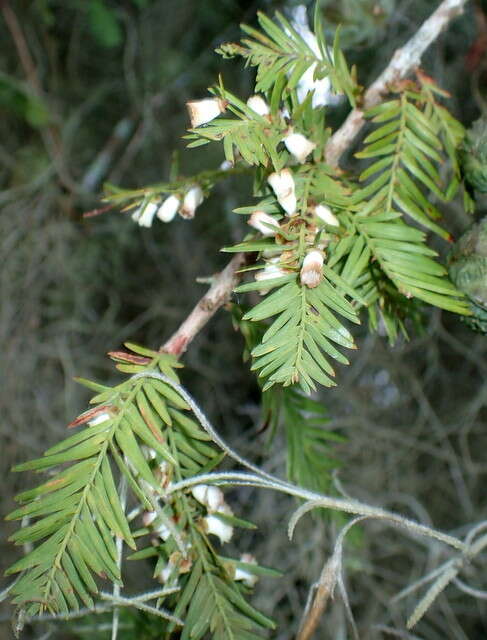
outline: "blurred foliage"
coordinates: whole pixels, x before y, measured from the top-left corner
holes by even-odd
[[[465,318],[465,322],[473,328],[487,335],[487,218],[484,218],[466,231],[456,243],[450,253],[449,258],[449,272],[454,282],[467,296],[470,302],[474,317]]]
[[[466,181],[472,189],[477,190],[481,193],[487,193],[487,119],[483,117],[474,122],[474,123],[467,133],[465,140],[462,146],[462,170]]]
[[[171,150],[184,147],[180,139],[187,125],[184,101],[204,95],[222,61],[212,51],[224,41],[239,39],[239,21],[255,26],[256,10],[284,11],[300,3],[268,0],[152,0],[140,1],[10,0],[34,64],[40,92],[31,83],[5,21],[0,19],[0,184],[1,291],[0,326],[2,365],[0,390],[3,488],[0,506],[3,515],[13,508],[12,495],[24,489],[21,478],[7,472],[11,465],[37,455],[64,435],[64,426],[85,404],[86,394],[71,381],[74,374],[112,381],[103,353],[130,338],[156,347],[168,336],[203,291],[194,278],[209,275],[226,261],[216,252],[223,236],[231,243],[238,240],[237,221],[225,213],[242,204],[242,176],[219,188],[194,220],[142,231],[118,212],[83,220],[80,214],[97,206],[103,180],[131,188],[168,179]],[[331,417],[326,429],[348,439],[338,454],[344,466],[342,478],[349,492],[428,520],[449,530],[483,517],[487,467],[485,463],[487,394],[486,341],[450,317],[431,310],[423,337],[390,350],[380,336],[360,336],[361,355],[345,374],[340,389],[323,395]],[[259,391],[241,363],[241,338],[237,339],[223,314],[200,336],[185,358],[185,383],[240,451],[255,457],[262,456],[264,435],[257,435]],[[284,519],[289,512],[289,501],[243,488],[235,497],[246,516],[262,524],[259,533],[248,532],[248,545],[265,564],[287,571],[287,581],[263,581],[258,591],[259,608],[276,614],[279,627],[293,634],[310,582],[318,576],[317,551],[324,553],[333,534],[323,522],[303,523],[291,552],[282,554],[287,542],[267,516]],[[322,0],[320,7],[329,33],[342,22],[341,42],[351,61],[360,64],[359,84],[366,85],[378,74],[393,51],[407,39],[433,7],[429,0]],[[401,630],[392,597],[407,577],[418,577],[430,557],[415,541],[399,543],[394,531],[371,537],[366,548],[350,555],[352,604],[362,638],[379,638],[374,626],[380,619]],[[425,59],[426,70],[452,93],[453,112],[468,127],[482,106],[472,96],[472,85],[482,77],[466,69],[466,59],[480,30],[472,5],[463,18],[457,20]],[[485,604],[457,596],[448,604],[445,598],[416,631],[425,640],[442,640],[446,637],[481,638],[487,634]],[[46,625],[53,638],[96,638],[91,618],[58,630]],[[236,73],[237,63],[227,61],[223,73],[227,89],[246,95],[251,74]],[[203,157],[217,166],[223,158],[206,150],[182,156],[181,173],[199,172]],[[122,623],[140,625],[126,637],[153,637],[149,622],[122,611]],[[470,222],[455,202],[444,213],[458,236]],[[84,179],[103,150],[109,151],[108,166],[97,174],[90,190],[83,187]],[[329,614],[326,629],[345,630],[345,611],[337,599]],[[284,468],[283,433],[276,440],[267,460],[270,469]],[[12,561],[11,547],[3,541],[13,529],[8,522],[2,530],[2,568]],[[119,145],[112,146],[114,127],[125,118],[131,126]],[[2,609],[2,637],[11,638],[9,611]],[[222,215],[217,238],[207,220]],[[479,588],[486,588],[472,566],[472,582]],[[25,637],[40,637],[46,628],[27,631]],[[127,588],[139,586],[142,578],[135,573]],[[486,209],[480,199],[478,214]],[[98,637],[111,637],[107,629]]]
[[[45,105],[37,96],[31,94],[28,89],[11,77],[0,73],[0,103],[4,109],[21,118],[34,127],[43,127],[48,123],[49,115]]]
[[[334,30],[337,26],[342,25],[342,44],[344,48],[350,48],[355,46],[375,44],[378,40],[400,4],[397,0],[321,0],[320,5],[322,9],[324,23],[329,31]]]

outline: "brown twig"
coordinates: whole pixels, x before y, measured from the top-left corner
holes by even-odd
[[[197,334],[206,324],[221,306],[227,302],[238,278],[236,273],[243,264],[245,259],[243,254],[237,254],[222,271],[214,276],[212,285],[205,295],[198,302],[189,315],[183,322],[177,330],[161,348],[162,351],[178,356],[185,352],[189,344]]]
[[[329,599],[332,594],[332,591],[334,584],[331,580],[324,580],[319,583],[310,608],[301,624],[297,637],[297,640],[309,640],[314,632],[326,608]]]
[[[426,50],[449,24],[451,20],[462,13],[467,0],[444,0],[434,12],[423,24],[411,39],[401,48],[396,51],[387,67],[365,93],[361,107],[353,109],[341,127],[334,134],[329,141],[326,148],[326,160],[332,167],[337,167],[341,156],[350,145],[365,123],[364,111],[380,103],[383,98],[389,91],[389,87],[410,74],[419,64],[422,56]]]
[[[110,203],[108,205],[90,210],[83,213],[82,216],[84,218],[88,218],[93,217],[104,214],[105,213],[114,209],[117,205],[116,203]]]

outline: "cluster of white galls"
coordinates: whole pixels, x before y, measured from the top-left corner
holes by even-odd
[[[231,509],[225,502],[223,492],[218,487],[209,485],[197,485],[192,488],[192,494],[195,499],[206,508],[208,514],[203,519],[203,528],[209,534],[216,535],[222,544],[230,541],[233,536],[233,526],[218,517],[219,514],[230,516],[234,515]]]
[[[342,98],[333,93],[329,78],[314,79],[317,63],[313,63],[300,78],[297,84],[297,102],[302,103],[310,92],[313,92],[312,105],[315,108],[337,103]],[[295,184],[293,173],[289,168],[269,174],[268,181],[280,205],[289,217],[297,215],[297,202]],[[192,128],[198,127],[208,123],[225,111],[227,103],[219,98],[208,98],[203,100],[187,102]],[[324,258],[322,247],[318,247],[309,251],[304,258],[300,272],[300,279],[302,284],[311,288],[318,286],[321,281]],[[288,151],[302,165],[317,146],[302,134],[294,131],[291,126],[282,140]],[[315,35],[309,29],[305,7],[301,5],[294,10],[292,23],[295,30],[303,39],[320,61],[324,58]],[[279,231],[280,225],[274,218],[263,211],[256,211],[250,216],[249,224],[266,237],[275,236]],[[255,275],[256,280],[268,280],[278,278],[290,272],[281,265],[281,257],[267,257],[266,267]],[[329,226],[339,226],[339,221],[327,205],[322,203],[314,207],[313,212],[317,218]],[[253,95],[247,101],[247,106],[262,117],[270,117],[270,107],[261,95]],[[289,114],[284,110],[281,115],[288,118]]]
[[[222,544],[229,542],[233,536],[233,526],[218,516],[232,516],[233,512],[225,501],[223,492],[215,486],[201,484],[193,486],[191,493],[195,500],[206,508],[207,515],[200,520],[202,528],[207,534],[216,536]],[[155,511],[145,511],[142,516],[142,520],[145,527],[149,528],[153,536],[153,544],[158,545],[159,539],[165,542],[174,534],[174,525],[162,516],[162,512]],[[174,552],[169,558],[165,566],[156,577],[161,583],[175,585],[178,575],[189,571],[192,563],[190,557],[182,558],[180,553]],[[166,490],[171,485],[170,470],[166,462],[161,462],[154,473]],[[242,568],[236,567],[233,578],[234,580],[243,582],[248,586],[254,586],[257,580],[256,576]],[[242,554],[240,561],[249,564],[256,564],[255,558],[249,554]],[[147,459],[156,459],[156,453],[153,449],[144,446],[144,454]],[[183,533],[181,538],[186,554],[192,548]],[[145,489],[153,493],[153,488],[146,484]]]
[[[185,218],[194,218],[196,208],[203,202],[203,192],[199,186],[195,185],[186,192],[183,200],[176,194],[169,195],[162,203],[150,202],[135,211],[131,217],[141,226],[150,227],[155,216],[163,222],[170,222],[178,212]],[[298,102],[302,103],[310,92],[313,92],[312,104],[313,108],[334,104],[342,98],[333,93],[329,78],[314,79],[317,63],[313,63],[303,74],[299,80],[296,87]],[[297,215],[297,203],[293,173],[288,167],[269,175],[268,182],[287,217]],[[221,98],[215,97],[187,102],[192,129],[207,124],[226,111],[227,102]],[[303,261],[299,277],[302,284],[311,288],[318,286],[321,281],[324,256],[320,247],[308,251]],[[287,149],[299,164],[303,164],[317,145],[290,126],[282,140]],[[319,61],[323,56],[316,37],[309,29],[305,7],[300,5],[294,9],[292,22],[293,27],[313,52]],[[271,216],[262,211],[256,211],[250,217],[249,224],[259,231],[266,237],[275,236],[280,228],[278,222]],[[268,259],[265,268],[256,274],[256,280],[268,280],[285,275],[290,272],[280,265],[280,258],[275,256]],[[253,95],[247,101],[247,106],[262,117],[270,117],[270,107],[260,95]],[[318,204],[314,209],[315,215],[328,226],[338,226],[339,222],[329,207],[324,204]],[[288,118],[289,114],[284,109],[282,116]],[[227,168],[227,163],[223,163],[222,167]]]
[[[323,251],[325,244],[308,251],[303,261],[300,272],[300,280],[302,284],[310,288],[318,286],[322,278],[322,269],[324,261]],[[268,181],[273,188],[279,201],[279,196],[287,200],[294,197],[294,180],[289,168],[270,175]],[[256,281],[270,280],[284,276],[291,272],[283,264],[282,257],[286,256],[286,245],[282,245],[284,250],[280,257],[275,255],[269,257],[264,254],[267,258],[265,268],[255,274]],[[270,215],[263,211],[256,211],[251,214],[248,223],[265,237],[270,237],[278,235],[281,227],[278,221]],[[340,222],[328,206],[324,204],[318,204],[312,210],[315,216],[329,227],[338,227]],[[291,214],[286,211],[288,218],[297,214],[295,207]]]
[[[192,488],[191,493],[195,500],[206,508],[207,514],[201,520],[202,529],[209,535],[214,535],[219,539],[221,544],[227,543],[232,539],[234,529],[232,525],[222,519],[219,515],[232,516],[233,512],[229,505],[225,502],[222,490],[215,486],[199,484]],[[166,564],[156,577],[161,583],[175,585],[179,574],[186,573],[190,570],[192,562],[188,555],[191,545],[183,534],[180,541],[187,557],[183,559],[180,552],[172,553]],[[143,525],[148,528],[153,536],[153,544],[158,545],[160,540],[166,542],[176,530],[176,524],[169,521],[160,510],[143,511],[142,518]],[[153,472],[162,487],[166,490],[171,487],[171,467],[164,461],[159,463]],[[236,566],[234,572],[233,580],[240,581],[252,588],[258,580],[256,575],[241,567]],[[107,411],[97,414],[87,422],[89,427],[95,426],[103,422],[110,420],[112,416]],[[157,460],[157,454],[155,450],[143,444],[141,448],[146,460]],[[141,484],[146,492],[151,495],[154,500],[158,500],[158,496],[153,487],[144,480],[140,480]],[[256,560],[251,554],[245,553],[240,556],[240,562],[247,564],[257,564]],[[126,460],[133,472],[137,477],[137,471],[130,462]]]
[[[233,536],[233,526],[218,517],[218,514],[232,516],[233,512],[229,506],[225,501],[223,492],[217,486],[199,484],[193,487],[191,492],[194,498],[206,508],[208,515],[203,518],[203,527],[207,534],[212,534],[219,538],[220,542],[223,544],[230,541]],[[241,581],[248,586],[253,587],[258,580],[257,576],[242,568],[235,568],[234,580]],[[240,561],[249,564],[257,564],[255,558],[250,554],[242,554]]]
[[[203,191],[199,185],[194,185],[187,190],[183,198],[176,194],[171,194],[164,201],[160,202],[151,201],[140,206],[132,215],[132,219],[142,227],[151,227],[155,216],[164,223],[171,222],[178,212],[182,218],[191,219],[194,217],[197,208],[203,201]]]
[[[287,168],[269,174],[267,181],[274,193],[278,202],[289,218],[298,215],[295,181],[292,170]],[[200,126],[216,118],[225,108],[225,102],[217,98],[209,98],[204,100],[189,102],[188,105],[193,127]],[[313,248],[304,258],[300,274],[301,283],[311,288],[318,286],[321,280],[324,257],[322,251]],[[290,129],[283,141],[288,150],[298,163],[303,164],[316,147],[314,143],[301,134]],[[263,211],[256,211],[250,216],[249,224],[267,237],[275,236],[279,231],[280,225],[274,218]],[[279,266],[280,259],[274,256],[268,260],[265,269],[256,274],[256,280],[264,280],[277,278],[290,272]],[[321,221],[330,226],[339,226],[339,221],[328,206],[322,203],[314,207],[314,213]],[[248,99],[247,104],[252,110],[262,116],[268,116],[270,112],[269,106],[261,96],[255,95]]]

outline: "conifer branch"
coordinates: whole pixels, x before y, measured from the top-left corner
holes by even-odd
[[[411,616],[409,625],[415,624],[465,564],[487,546],[487,535],[474,540],[485,525],[474,527],[465,541],[389,511],[352,499],[327,495],[327,489],[309,478],[313,466],[328,437],[322,429],[323,412],[294,391],[283,404],[289,441],[289,482],[269,474],[241,456],[224,441],[177,379],[178,359],[219,308],[228,302],[242,271],[254,272],[255,280],[237,287],[236,292],[259,291],[264,298],[246,313],[241,309],[240,327],[254,323],[245,340],[266,390],[277,384],[285,387],[298,384],[307,395],[316,385],[333,386],[333,362],[349,364],[337,347],[355,349],[354,338],[342,322],[359,323],[359,308],[391,307],[388,330],[390,337],[402,328],[402,299],[416,298],[465,315],[469,309],[426,243],[425,234],[402,219],[407,216],[447,240],[450,235],[433,221],[441,216],[426,198],[430,192],[446,201],[455,194],[460,177],[456,154],[464,129],[435,99],[435,95],[446,95],[417,70],[418,82],[397,83],[415,69],[423,53],[453,17],[461,13],[467,0],[444,0],[363,96],[359,110],[354,103],[359,90],[336,40],[331,51],[325,41],[317,10],[313,33],[301,25],[300,30],[277,13],[278,24],[260,15],[261,32],[245,27],[247,49],[231,44],[221,50],[227,55],[244,55],[257,70],[256,91],[265,93],[243,102],[220,85],[211,91],[216,97],[189,102],[191,113],[190,148],[216,141],[223,142],[226,165],[247,164],[135,190],[110,189],[107,200],[133,210],[132,219],[143,227],[150,227],[155,216],[165,224],[177,216],[192,218],[217,179],[257,166],[255,194],[266,196],[258,204],[234,210],[248,216],[252,231],[240,244],[223,250],[236,254],[226,267],[210,279],[211,286],[175,332],[157,351],[126,343],[128,350],[109,353],[119,370],[132,376],[114,388],[84,381],[98,393],[90,402],[96,404],[68,426],[87,425],[33,461],[16,466],[16,470],[51,470],[56,476],[17,497],[21,504],[8,519],[34,518],[35,522],[11,536],[17,544],[41,542],[7,571],[22,574],[12,587],[15,602],[27,619],[51,613],[58,619],[79,608],[113,611],[112,640],[117,638],[119,607],[131,607],[166,619],[165,638],[175,632],[199,640],[211,633],[214,640],[246,640],[275,625],[244,599],[253,583],[253,563],[220,557],[209,535],[228,543],[235,527],[253,528],[252,524],[235,517],[218,486],[250,486],[277,491],[305,501],[290,518],[289,538],[301,517],[316,507],[359,516],[343,528],[303,618],[299,639],[310,639],[337,583],[353,626],[353,621],[341,575],[342,543],[349,528],[363,518],[372,518],[445,544],[460,552],[455,560],[444,565]],[[157,558],[153,578],[181,589],[166,609],[146,603],[153,598],[128,598],[121,590],[122,540],[135,551],[129,559]],[[368,117],[376,125],[356,157],[374,160],[355,180],[343,180],[323,162],[325,156],[333,168]],[[327,145],[323,106],[331,99],[331,90],[346,94],[355,109]],[[225,453],[245,471],[215,471]],[[129,487],[140,503],[130,515],[126,513],[125,486]],[[455,176],[446,183],[438,167],[449,156]],[[325,102],[316,104],[317,80],[329,82]],[[99,592],[96,576],[112,581],[113,593]],[[136,537],[153,535],[150,546],[136,550]],[[246,264],[245,252],[259,255],[263,264]],[[142,529],[132,530],[130,523],[142,510]],[[117,490],[115,483],[117,468],[123,479]],[[300,426],[299,440],[294,433],[296,423]],[[385,98],[395,90],[398,99]]]
[[[353,108],[343,125],[334,133],[327,145],[326,152],[326,160],[332,166],[337,167],[341,156],[353,141],[365,123],[364,112],[379,103],[388,92],[390,85],[396,83],[411,73],[420,62],[422,56],[427,49],[454,18],[462,13],[467,0],[444,0],[441,4],[406,44],[403,48],[397,49],[388,66],[364,94],[361,108]]]
[[[365,111],[380,103],[383,97],[388,91],[390,85],[404,78],[415,69],[425,51],[454,18],[463,12],[467,0],[444,0],[431,16],[427,19],[405,46],[397,50],[388,66],[365,93],[361,108],[356,107],[351,112],[344,123],[330,139],[326,147],[326,160],[332,166],[336,167],[342,154],[350,145],[366,121]],[[177,330],[161,348],[161,350],[178,356],[185,352],[189,344],[212,317],[219,308],[226,303],[237,281],[236,273],[245,260],[242,254],[237,254],[223,271],[213,277],[213,283],[207,293],[203,296]]]

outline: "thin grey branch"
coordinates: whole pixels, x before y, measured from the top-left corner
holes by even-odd
[[[166,619],[180,626],[184,626],[183,620],[173,615],[168,611],[162,608],[158,608],[146,605],[138,599],[130,598],[125,598],[120,596],[115,598],[111,593],[100,592],[100,597],[104,600],[110,601],[114,605],[118,606],[133,607],[156,616]]]
[[[65,621],[85,617],[86,615],[101,614],[112,611],[115,606],[132,606],[140,609],[146,601],[170,595],[180,591],[180,587],[170,587],[144,593],[129,597],[122,597],[114,598],[113,594],[101,592],[100,596],[107,602],[104,604],[96,604],[92,607],[81,608],[77,610],[64,613],[54,614],[44,614],[30,618],[24,619],[24,624],[33,621],[39,622],[58,621],[56,620]],[[112,629],[112,622],[108,628]]]
[[[149,378],[159,379],[175,389],[188,404],[203,428],[211,437],[215,443],[234,460],[245,468],[251,470],[254,474],[244,473],[216,473],[204,474],[181,481],[171,486],[166,490],[166,494],[191,486],[205,482],[211,482],[217,484],[251,484],[284,492],[307,501],[292,517],[289,530],[292,532],[296,523],[302,515],[313,508],[320,507],[335,509],[360,516],[366,516],[388,521],[414,533],[436,539],[446,544],[462,551],[467,551],[467,545],[459,539],[380,508],[367,505],[358,501],[335,498],[304,489],[265,472],[235,452],[221,437],[204,414],[197,403],[183,387],[163,374],[155,371],[145,371],[134,375],[132,379]]]
[[[332,166],[337,167],[341,156],[350,145],[365,123],[364,111],[380,103],[383,98],[388,92],[390,86],[405,78],[418,66],[424,53],[454,18],[462,13],[467,0],[444,0],[431,16],[427,19],[416,33],[404,46],[396,51],[388,66],[364,94],[361,107],[352,110],[342,126],[331,137],[326,148],[326,161]]]
[[[483,600],[487,600],[487,591],[474,588],[470,586],[458,578],[454,578],[453,582],[460,590],[469,595],[475,598]]]

